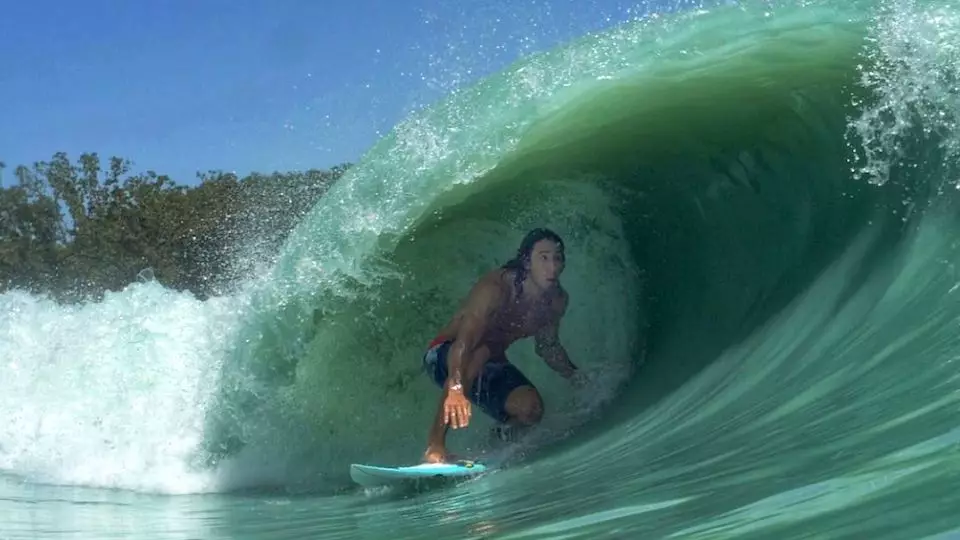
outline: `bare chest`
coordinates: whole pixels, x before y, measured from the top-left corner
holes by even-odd
[[[549,311],[547,305],[514,302],[501,311],[496,320],[495,328],[497,333],[506,341],[511,341],[534,335],[540,329],[549,322]]]

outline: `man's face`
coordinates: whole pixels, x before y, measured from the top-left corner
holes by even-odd
[[[545,289],[557,286],[559,278],[565,268],[565,256],[559,245],[552,240],[544,239],[535,244],[531,253],[528,272],[531,278],[538,287]]]

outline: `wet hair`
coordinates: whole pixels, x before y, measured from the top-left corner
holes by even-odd
[[[515,271],[514,283],[516,287],[518,299],[522,292],[522,285],[527,273],[525,263],[531,260],[532,252],[535,245],[542,240],[548,240],[552,241],[558,245],[562,254],[565,248],[564,243],[560,236],[551,230],[544,228],[535,228],[529,232],[522,240],[514,258],[505,263],[501,267],[504,271],[511,270]]]

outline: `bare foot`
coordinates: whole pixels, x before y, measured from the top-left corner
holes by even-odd
[[[446,448],[440,447],[429,446],[425,452],[423,458],[424,463],[445,463],[447,459]]]
[[[423,463],[454,463],[460,460],[459,456],[455,454],[447,453],[444,447],[434,447],[430,446],[425,452],[423,458]]]

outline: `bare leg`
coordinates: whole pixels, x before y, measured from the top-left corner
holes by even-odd
[[[446,390],[442,390],[436,414],[428,435],[427,449],[424,454],[424,462],[435,463],[445,462],[453,456],[448,456],[445,445],[445,437],[449,427],[444,421],[444,404],[446,397]],[[478,371],[491,355],[487,346],[480,346],[466,363],[464,370],[463,384],[464,388],[472,388],[472,383]]]
[[[533,426],[539,423],[543,414],[543,406],[542,399],[539,393],[534,387],[525,385],[516,388],[508,396],[505,404],[505,408],[509,417],[505,422],[492,428],[491,435],[502,442],[514,442]]]
[[[525,385],[515,388],[508,396],[505,404],[505,408],[512,422],[528,426],[532,426],[537,424],[541,421],[543,414],[543,404],[542,399],[539,393],[534,387]]]
[[[428,443],[427,448],[424,454],[424,462],[431,463],[443,463],[446,459],[445,438],[448,427],[443,420],[444,401],[446,396],[446,392],[442,392],[434,421],[431,426],[428,437]]]

